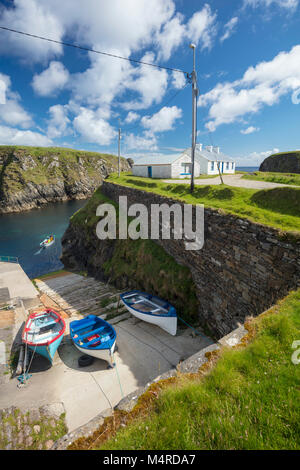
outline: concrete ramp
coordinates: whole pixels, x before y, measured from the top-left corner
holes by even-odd
[[[26,274],[18,263],[0,262],[0,286],[3,293],[6,292],[6,299],[8,300],[17,298],[21,298],[27,308],[35,306],[39,303],[39,294],[37,290]],[[9,299],[7,299],[7,290],[9,294]]]

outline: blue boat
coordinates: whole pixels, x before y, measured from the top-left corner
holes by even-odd
[[[116,332],[112,325],[95,315],[89,315],[81,320],[77,320],[70,323],[70,334],[76,348],[83,353],[106,361],[111,365],[113,365],[113,354],[116,342]]]
[[[168,302],[159,298],[159,297],[136,290],[122,293],[119,298],[131,314],[140,319],[146,322],[154,324],[163,329],[173,336],[176,335],[177,329],[177,315],[175,307]]]
[[[58,313],[51,309],[46,309],[45,311],[30,314],[25,324],[22,336],[23,341],[33,352],[41,355],[48,359],[52,363],[56,351],[62,340],[66,326],[64,321]]]

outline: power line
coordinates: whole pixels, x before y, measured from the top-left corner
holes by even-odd
[[[119,59],[124,60],[131,62],[149,66],[166,70],[185,74],[187,76],[189,75],[188,72],[178,69],[170,67],[163,66],[142,61],[136,59],[132,59],[117,55],[89,48],[75,44],[69,43],[48,38],[41,36],[36,35],[22,31],[2,26],[0,26],[0,29],[7,31],[16,33],[22,35],[42,40],[53,43],[75,48],[86,51],[91,52],[102,55]]]

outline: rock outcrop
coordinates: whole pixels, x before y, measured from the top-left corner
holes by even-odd
[[[2,146],[0,150],[0,213],[17,212],[39,207],[46,203],[76,199],[87,199],[110,173],[117,170],[118,160],[116,156],[112,155],[80,151],[64,148],[49,148]],[[128,170],[130,166],[125,159],[121,157],[121,170]]]
[[[295,151],[293,152],[288,152],[284,153],[274,154],[268,157],[262,162],[260,166],[259,171],[266,172],[271,172],[294,173],[300,173],[300,151]]]

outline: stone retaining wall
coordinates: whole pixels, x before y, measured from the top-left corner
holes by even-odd
[[[206,323],[218,339],[244,323],[246,317],[261,313],[287,294],[292,289],[298,288],[300,277],[300,242],[284,242],[279,231],[235,216],[221,213],[221,211],[205,208],[205,240],[203,249],[196,251],[186,251],[183,240],[156,240],[164,249],[180,263],[190,268],[197,290],[197,294],[199,301],[199,314],[201,321]],[[150,213],[150,204],[174,204],[174,200],[152,193],[104,181],[101,191],[110,199],[118,203],[120,195],[127,195],[129,205],[136,203],[142,203],[147,206]]]

